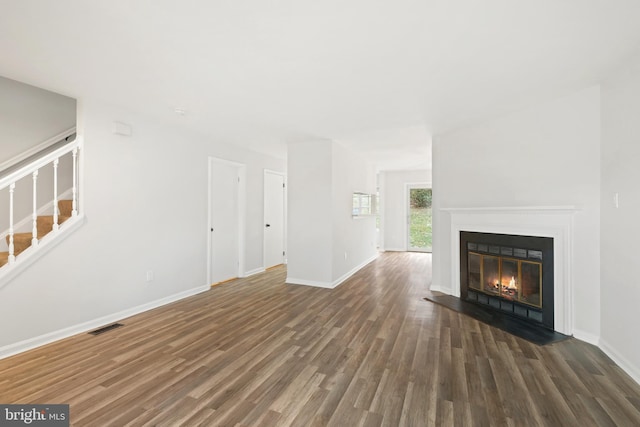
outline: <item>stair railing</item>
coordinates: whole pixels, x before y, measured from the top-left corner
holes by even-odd
[[[78,216],[78,205],[77,201],[78,193],[78,156],[81,145],[79,139],[76,139],[14,170],[0,177],[0,191],[9,187],[9,212],[8,249],[9,253],[8,258],[8,264],[14,264],[16,259],[14,244],[14,195],[17,182],[23,178],[31,175],[33,181],[32,246],[37,247],[39,243],[37,225],[38,212],[37,199],[37,182],[39,170],[52,163],[54,174],[53,180],[54,192],[53,226],[51,231],[55,232],[59,231],[58,202],[58,164],[61,157],[72,152],[72,217]]]

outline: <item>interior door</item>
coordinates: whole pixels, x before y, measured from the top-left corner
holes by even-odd
[[[276,266],[284,263],[285,222],[284,218],[285,214],[285,192],[284,175],[275,172],[265,171],[264,178],[264,264],[265,268]]]
[[[422,185],[409,185],[407,193],[408,197],[407,206],[407,228],[408,234],[407,239],[408,245],[408,251],[425,252],[432,252],[432,189]]]
[[[238,277],[239,265],[239,167],[233,164],[215,160],[210,163],[210,175],[211,179],[210,186],[210,206],[211,258],[210,262],[211,270],[210,275],[212,284],[217,283]]]

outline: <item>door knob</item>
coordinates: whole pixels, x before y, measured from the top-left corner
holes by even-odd
[[[269,227],[270,227],[270,224],[267,224],[264,226]]]

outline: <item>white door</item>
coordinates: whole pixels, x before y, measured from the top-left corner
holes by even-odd
[[[239,181],[240,177],[239,167],[233,164],[212,159],[210,163],[210,227],[211,239],[210,280],[211,284],[217,283],[238,277],[239,265]]]
[[[284,249],[285,233],[284,208],[285,198],[284,175],[275,172],[265,171],[264,176],[264,264],[265,268],[276,266],[284,263]]]

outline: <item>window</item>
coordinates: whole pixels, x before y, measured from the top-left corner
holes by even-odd
[[[368,216],[373,216],[377,215],[377,196],[372,194],[355,192],[353,194],[352,215],[353,217]]]

